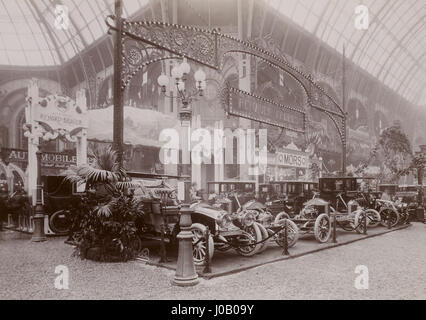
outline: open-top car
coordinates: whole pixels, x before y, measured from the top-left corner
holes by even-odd
[[[276,220],[274,215],[270,212],[266,206],[257,200],[253,199],[241,205],[237,195],[233,194],[239,206],[237,214],[241,215],[248,214],[254,214],[256,222],[262,233],[262,236],[264,241],[261,246],[260,251],[261,252],[265,250],[269,241],[266,239],[273,239],[279,246],[283,247],[287,246],[289,248],[295,245],[298,239],[298,229],[295,223],[294,223],[286,217]],[[285,223],[287,223],[287,244],[285,242],[285,232],[283,228]]]
[[[192,223],[191,229],[193,234],[193,255],[195,265],[203,265],[207,251],[207,240],[208,244],[210,258],[212,258],[215,249],[222,251],[226,251],[232,248],[239,254],[243,256],[252,256],[260,250],[262,244],[258,244],[262,239],[262,234],[258,224],[255,223],[255,213],[252,211],[230,213],[219,207],[215,207],[207,203],[198,202],[191,205],[193,212],[191,216],[193,225]],[[208,240],[205,239],[206,227],[208,227],[210,232],[210,236]]]
[[[307,201],[299,214],[295,215],[292,219],[298,227],[301,233],[313,233],[318,242],[328,242],[332,229],[332,222],[331,213],[335,216],[337,225],[343,229],[349,231],[364,232],[364,226],[365,212],[353,198],[358,187],[357,178],[351,177],[343,177],[339,178],[319,178],[319,195],[314,195],[313,199]],[[276,219],[280,219],[285,213],[277,215]]]

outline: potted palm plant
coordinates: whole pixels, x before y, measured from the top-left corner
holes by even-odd
[[[135,223],[143,214],[140,204],[127,189],[135,186],[117,160],[117,153],[110,147],[100,149],[94,150],[93,155],[94,161],[90,164],[83,164],[70,167],[65,173],[67,181],[78,184],[85,184],[86,193],[81,199],[79,207],[79,220],[76,226],[73,237],[76,243],[76,254],[83,258],[104,261],[125,261],[134,257],[140,247],[140,241],[136,233]]]

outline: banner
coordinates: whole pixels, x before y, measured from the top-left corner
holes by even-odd
[[[228,112],[230,114],[268,124],[296,132],[303,133],[305,132],[305,114],[304,112],[288,106],[282,105],[271,100],[255,96],[241,90],[229,86],[230,94],[229,108]]]
[[[42,161],[41,165],[45,168],[52,168],[65,169],[72,165],[76,165],[77,159],[75,152],[74,154],[53,152],[42,152]],[[5,148],[1,148],[1,158],[3,162],[20,163],[28,163],[28,151],[23,149]],[[91,158],[88,158],[89,164]]]
[[[304,168],[308,168],[309,166],[309,160],[308,156],[297,154],[285,152],[277,152],[276,155],[275,163],[276,165],[293,167]]]

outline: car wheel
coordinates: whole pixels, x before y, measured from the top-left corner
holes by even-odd
[[[314,235],[318,242],[323,243],[327,242],[328,241],[332,231],[330,217],[326,214],[324,213],[319,215],[315,221],[314,228]]]
[[[365,225],[364,225],[366,217],[366,212],[362,210],[358,210],[355,214],[354,223],[354,227],[356,232],[360,234],[363,234],[365,230]],[[368,219],[367,222],[368,224]]]
[[[262,240],[264,240],[268,238],[269,236],[268,232],[265,227],[261,224],[256,222],[261,232],[262,236]],[[262,243],[258,253],[260,253],[266,250],[269,240],[269,239]]]
[[[384,207],[380,209],[379,213],[381,217],[381,225],[385,227],[388,227],[390,221],[391,228],[397,225],[399,221],[399,216],[398,212],[391,208],[387,207]]]
[[[71,226],[70,214],[69,211],[65,210],[59,210],[52,214],[49,218],[49,224],[50,228],[54,233],[59,234],[66,234],[70,232]]]
[[[285,211],[281,211],[283,212],[278,213],[275,218],[274,221],[276,223],[278,223],[280,220],[285,219],[290,219],[290,217]]]
[[[287,222],[287,242],[288,248],[289,248],[293,247],[296,243],[299,237],[299,233],[297,225],[292,221],[288,219],[283,218],[277,222],[278,225],[283,226],[286,220]],[[284,229],[277,233],[275,240],[278,245],[282,247],[286,246],[285,245],[284,242],[285,240],[285,236],[284,238],[285,233]]]
[[[261,248],[261,244],[255,244],[262,240],[262,234],[257,224],[253,223],[250,227],[246,227],[241,235],[237,236],[238,242],[240,246],[235,249],[240,255],[245,256],[252,256],[256,254]]]
[[[193,256],[194,264],[199,266],[204,264],[207,250],[207,242],[204,238],[206,230],[205,226],[199,223],[194,223],[191,227],[191,231],[193,235],[192,241],[193,247]],[[214,251],[214,242],[212,236],[210,234],[208,241],[210,262],[212,258]]]
[[[367,221],[367,226],[370,227],[375,227],[379,225],[381,220],[381,219],[380,215],[378,211],[373,209],[368,209],[364,211],[367,213],[368,220]]]

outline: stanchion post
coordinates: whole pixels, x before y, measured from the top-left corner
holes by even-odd
[[[366,212],[364,212],[364,217],[363,224],[364,230],[363,234],[366,235],[367,235],[367,221],[368,217]]]
[[[285,255],[289,255],[288,246],[288,220],[286,219],[284,219],[284,250],[283,254]]]
[[[210,245],[209,241],[210,235],[210,231],[208,226],[206,226],[205,236],[206,242],[206,246],[205,265],[205,269],[204,267],[203,273],[211,273],[210,258],[210,253],[209,255],[210,249]]]
[[[336,227],[337,223],[336,216],[336,212],[334,212],[332,213],[333,217],[332,224],[333,222],[332,237],[332,241],[333,243],[337,243],[337,238]],[[325,208],[326,214],[329,215],[330,208],[328,203],[327,206]]]
[[[388,229],[391,229],[391,223],[390,214],[388,213],[387,215]]]
[[[193,247],[192,243],[193,235],[191,231],[191,227],[192,223],[191,215],[193,210],[186,206],[181,208],[180,213],[180,232],[177,237],[179,241],[179,247],[177,265],[176,272],[172,284],[180,286],[192,286],[198,284],[198,275],[196,272],[194,263],[193,258]]]

